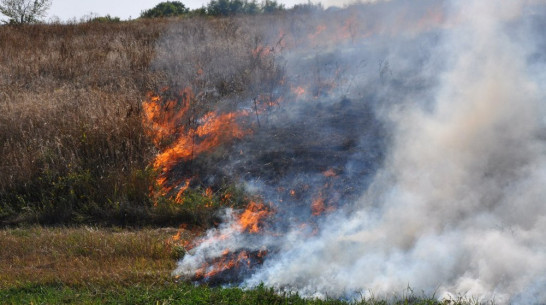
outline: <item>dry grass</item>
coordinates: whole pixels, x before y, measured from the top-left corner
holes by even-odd
[[[171,208],[155,211],[149,191],[155,188],[155,179],[159,173],[150,167],[160,147],[156,147],[143,126],[142,102],[150,91],[175,96],[182,88],[191,87],[195,96],[183,124],[196,124],[203,115],[211,110],[230,111],[248,106],[250,102],[264,96],[273,101],[289,89],[284,83],[283,60],[277,60],[287,43],[286,28],[296,37],[305,37],[314,27],[305,23],[302,16],[276,15],[258,17],[159,19],[114,23],[98,23],[9,26],[0,27],[0,156],[0,225],[28,223],[51,224],[155,225],[165,216],[155,217]],[[179,167],[193,175],[212,168],[215,160],[205,158],[204,162]],[[230,181],[215,179],[229,186]],[[217,191],[226,185],[215,185]],[[204,218],[191,215],[182,218]]]
[[[136,231],[89,228],[52,228],[34,227],[29,229],[7,229],[0,231],[0,289],[8,289],[31,285],[39,285],[60,284],[72,286],[88,285],[97,286],[140,284],[148,284],[174,282],[171,273],[174,269],[178,253],[171,239],[178,229],[165,228],[161,229],[143,229]],[[181,236],[188,238],[187,232]]]
[[[192,103],[190,122],[221,104],[227,108],[231,99],[239,101],[265,91],[280,79],[282,71],[273,64],[272,58],[256,56],[252,51],[262,43],[257,25],[267,25],[255,19],[196,19],[149,20],[118,23],[86,23],[82,24],[9,26],[0,27],[0,172],[0,224],[30,223],[53,224],[83,223],[92,224],[139,225],[152,222],[142,220],[154,213],[149,195],[157,174],[149,167],[157,151],[142,124],[142,102],[149,91],[158,92],[167,86],[175,93],[181,88],[192,87],[197,97]]]
[[[42,218],[42,222],[57,222],[73,216],[71,210],[76,209],[76,201],[86,203],[93,202],[103,208],[105,200],[115,203],[145,200],[148,180],[135,178],[144,171],[154,153],[153,147],[142,131],[140,103],[144,95],[160,81],[159,75],[148,70],[154,55],[155,42],[168,23],[156,21],[112,24],[32,25],[17,27],[0,27],[0,150],[0,216],[21,215],[26,208],[26,218]],[[40,213],[58,206],[46,216]]]

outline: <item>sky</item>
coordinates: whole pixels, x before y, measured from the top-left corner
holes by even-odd
[[[79,20],[88,16],[94,15],[103,16],[108,14],[114,17],[119,17],[124,20],[138,18],[142,11],[153,7],[164,0],[52,0],[52,5],[45,20],[55,19],[56,16],[62,21],[66,21],[74,19]],[[199,8],[211,1],[209,0],[182,0],[181,2],[191,9]],[[307,0],[282,0],[278,2],[285,4],[286,8],[298,3],[307,2]]]

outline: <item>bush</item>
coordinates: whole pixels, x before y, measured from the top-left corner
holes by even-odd
[[[207,6],[206,10],[208,15],[215,16],[230,16],[243,14],[252,15],[262,13],[272,13],[280,11],[284,9],[283,5],[279,4],[274,0],[267,0],[259,5],[255,0],[251,1],[241,0],[212,0]]]
[[[182,3],[178,1],[165,1],[167,2],[162,2],[157,5],[153,8],[142,12],[141,14],[141,18],[150,18],[167,17],[171,17],[180,16],[188,13],[189,9]]]
[[[100,23],[116,23],[121,21],[119,17],[113,17],[109,15],[105,15],[107,16],[97,17],[95,17],[90,20],[89,21],[89,22]]]
[[[284,10],[284,6],[283,4],[279,4],[277,1],[273,0],[267,0],[263,3],[263,7],[262,9],[265,14],[272,13],[278,12]]]

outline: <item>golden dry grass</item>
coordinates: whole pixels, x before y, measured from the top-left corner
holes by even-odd
[[[264,90],[265,85],[280,77],[280,71],[268,60],[257,60],[251,52],[261,43],[255,28],[256,19],[155,19],[116,23],[50,24],[0,27],[0,156],[0,225],[27,223],[54,224],[96,224],[131,225],[154,224],[158,222],[149,195],[157,174],[150,167],[157,150],[142,124],[143,115],[142,102],[149,91],[156,92],[168,86],[174,92],[189,85],[200,98],[193,101],[191,113],[197,118],[216,106],[223,97],[237,95],[248,97]]]
[[[102,229],[89,227],[73,228],[55,228],[34,227],[21,229],[5,229],[0,231],[0,289],[8,289],[31,285],[39,285],[60,284],[72,286],[88,285],[97,286],[122,286],[132,284],[148,284],[174,282],[171,273],[174,269],[178,253],[171,237],[179,231],[174,228],[130,230]],[[182,238],[189,238],[190,234],[186,231],[182,234]]]

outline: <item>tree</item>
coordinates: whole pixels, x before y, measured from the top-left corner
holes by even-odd
[[[259,7],[255,1],[249,2],[246,0],[212,0],[207,6],[207,13],[212,16],[230,16],[240,14],[254,14],[259,12]]]
[[[118,17],[113,17],[108,14],[105,16],[99,16],[91,18],[88,22],[93,23],[117,23],[121,22],[121,19]]]
[[[167,2],[162,2],[157,5],[153,8],[142,12],[141,15],[142,18],[171,17],[178,16],[188,13],[189,9],[182,3],[178,1],[165,1]]]
[[[284,10],[284,5],[278,3],[277,1],[273,0],[264,0],[266,1],[262,4],[264,13],[273,13]]]
[[[284,10],[284,6],[280,4],[275,0],[266,0],[261,2],[259,5],[256,0],[211,0],[208,4],[206,10],[207,14],[213,16],[229,16],[241,14],[248,14],[250,15],[264,13],[272,13]]]
[[[0,13],[10,18],[8,22],[12,24],[20,24],[31,23],[39,21],[39,18],[45,17],[46,11],[50,8],[51,4],[51,0],[0,0]]]

